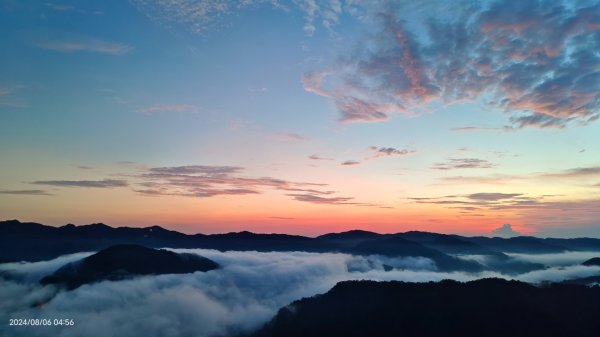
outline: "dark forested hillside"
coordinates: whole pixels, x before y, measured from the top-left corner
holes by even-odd
[[[309,336],[350,337],[375,336],[380,337],[424,337],[429,336],[486,337],[597,337],[600,329],[600,287],[587,287],[574,285],[556,284],[538,287],[526,283],[496,279],[484,279],[465,283],[450,281],[423,283],[356,281],[341,282],[325,294],[297,301],[280,310],[273,320],[252,336],[255,337],[305,337]]]
[[[45,277],[41,280],[41,284],[59,284],[71,289],[78,287],[84,284],[107,280],[118,280],[138,275],[178,274],[183,273],[191,273],[197,271],[207,271],[219,268],[218,264],[211,260],[195,254],[179,254],[165,250],[159,250],[136,245],[116,245],[103,250],[79,261],[65,265],[52,274]]]

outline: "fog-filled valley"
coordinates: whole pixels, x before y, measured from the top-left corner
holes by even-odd
[[[89,256],[94,252],[70,254],[46,261],[0,264],[0,319],[7,321],[12,318],[72,318],[77,324],[68,327],[46,326],[2,326],[2,334],[9,336],[89,336],[93,337],[124,336],[235,336],[252,333],[275,316],[279,309],[298,299],[324,293],[340,281],[357,280],[424,282],[446,280],[468,281],[491,277],[518,280],[539,284],[550,281],[557,282],[600,275],[600,266],[585,266],[580,263],[600,254],[596,252],[569,252],[550,254],[512,254],[513,259],[524,262],[544,264],[543,268],[521,273],[502,273],[487,270],[476,272],[454,271],[439,271],[434,261],[424,257],[394,257],[379,255],[355,255],[339,253],[225,251],[202,249],[170,249],[174,252],[198,254],[217,263],[221,267],[205,272],[199,271],[194,273],[135,276],[114,281],[106,280],[83,285],[72,290],[56,285],[40,285],[39,280],[65,265]],[[475,260],[485,265],[486,257],[473,255],[459,257],[466,260]]]

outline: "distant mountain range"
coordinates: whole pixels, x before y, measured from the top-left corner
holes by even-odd
[[[60,227],[47,226],[42,224],[11,220],[0,222],[0,261],[37,261],[51,259],[61,255],[87,251],[98,251],[114,245],[133,244],[156,248],[168,247],[173,248],[202,248],[206,249],[246,251],[294,251],[317,252],[338,252],[359,255],[382,255],[392,257],[419,256],[429,258],[434,261],[441,271],[463,270],[468,271],[493,270],[505,272],[521,272],[543,268],[543,265],[519,261],[510,257],[505,253],[557,253],[569,251],[600,251],[600,239],[585,238],[575,239],[562,239],[526,237],[504,238],[470,237],[423,232],[409,232],[393,234],[382,234],[357,230],[340,233],[327,234],[314,238],[294,235],[278,234],[260,234],[245,232],[206,235],[202,234],[188,235],[156,226],[143,228],[123,227],[114,228],[101,223],[77,226],[71,224]],[[482,255],[486,257],[487,265],[471,260],[459,259],[455,255]]]
[[[74,289],[84,284],[107,280],[115,281],[130,278],[134,276],[145,275],[173,274],[192,273],[198,271],[207,271],[216,269],[220,266],[210,259],[194,254],[179,254],[171,251],[155,249],[131,244],[127,245],[117,245],[109,247],[79,261],[73,262],[65,265],[52,274],[41,279],[40,284],[56,284],[65,286],[69,289]]]
[[[600,329],[600,287],[588,287],[564,284],[554,284],[538,287],[522,282],[497,279],[482,279],[465,283],[450,281],[423,283],[356,281],[340,282],[327,293],[296,301],[281,309],[275,317],[251,337],[302,337],[306,336],[357,337],[369,336],[386,337],[426,337],[449,336],[474,337],[598,337]]]

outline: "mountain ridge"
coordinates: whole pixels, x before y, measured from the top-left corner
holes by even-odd
[[[196,254],[178,253],[166,250],[150,248],[138,245],[129,244],[111,246],[78,261],[66,264],[61,267],[52,274],[46,276],[40,280],[41,285],[54,284],[63,285],[70,289],[76,288],[84,284],[107,280],[119,280],[135,276],[144,275],[175,274],[191,273],[198,271],[208,271],[219,268],[218,264],[211,260]]]
[[[402,336],[409,337],[457,336],[468,337],[488,336],[493,337],[507,336],[522,337],[595,337],[600,329],[600,287],[589,287],[565,284],[554,284],[538,287],[524,282],[490,278],[466,282],[444,280],[439,282],[415,283],[396,281],[341,281],[326,293],[295,301],[280,310],[274,318],[250,336],[256,337],[344,336],[349,337],[369,336],[388,337]]]
[[[502,271],[509,262],[514,265],[515,261],[504,253],[539,253],[575,251],[580,247],[600,251],[600,239],[585,238],[575,239],[544,239],[532,237],[502,238],[471,237],[425,232],[410,231],[402,233],[384,234],[359,230],[325,234],[317,237],[283,234],[263,234],[246,231],[217,234],[186,234],[156,226],[146,227],[113,227],[100,223],[78,226],[70,224],[59,227],[49,226],[37,223],[9,220],[0,222],[0,261],[12,262],[48,260],[62,255],[86,251],[98,251],[117,244],[136,244],[154,248],[190,248],[213,249],[224,251],[301,251],[318,253],[333,252],[361,255],[383,255],[393,257],[409,257],[422,256],[432,259],[442,271],[462,270],[469,271],[476,271],[484,269],[482,263],[460,259],[464,255],[484,255],[490,263],[488,269]],[[541,269],[544,265],[528,263],[520,263],[519,267],[521,271]]]

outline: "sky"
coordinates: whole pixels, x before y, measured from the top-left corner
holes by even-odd
[[[387,233],[415,230],[472,235],[528,235],[565,237],[600,236],[600,73],[600,1],[463,1],[259,0],[225,1],[206,0],[58,1],[0,1],[0,218],[56,225],[103,222],[115,226],[161,226],[189,233],[218,233],[242,230],[310,235],[356,229]]]

